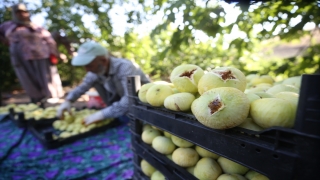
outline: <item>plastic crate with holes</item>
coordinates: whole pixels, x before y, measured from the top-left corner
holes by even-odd
[[[56,117],[56,113],[58,106],[45,107],[43,106],[40,107],[36,107],[33,109],[21,111],[17,111],[13,108],[9,108],[8,113],[10,118],[9,119],[15,123],[18,127],[23,128],[34,125],[44,125],[51,124],[60,118]],[[86,109],[93,110],[97,110],[100,109],[95,107],[89,108],[83,107],[79,108],[72,107],[70,111],[81,111]],[[26,106],[28,105],[23,105]]]
[[[28,124],[28,128],[33,135],[41,142],[43,146],[49,149],[56,148],[61,146],[83,138],[96,134],[96,133],[104,131],[109,128],[115,127],[119,124],[118,121],[113,118],[109,118],[99,122],[91,124],[87,126],[82,123],[84,118],[85,117],[97,111],[99,109],[76,108],[72,108],[70,112],[64,112],[61,118],[57,118],[51,122],[47,120],[31,121]],[[42,121],[44,123],[38,123]]]
[[[41,106],[31,103],[27,104],[10,104],[6,106],[9,107],[8,111],[9,119],[16,124],[17,127],[23,128],[27,127],[28,123],[32,121],[36,121],[41,123],[46,122],[52,122],[56,119],[55,116],[54,109],[52,108],[48,108],[48,110],[44,112],[44,106],[43,104],[39,105]]]
[[[142,122],[133,120],[131,120],[131,129],[132,147],[134,154],[134,161],[135,167],[136,179],[145,179],[149,179],[143,172],[142,168],[148,169],[148,167],[142,167],[142,161],[148,162],[154,169],[162,173],[162,175],[168,179],[177,179],[175,180],[181,179],[196,180],[196,178],[190,174],[187,170],[177,165],[165,155],[159,153],[149,145],[144,143],[140,138],[142,131]],[[152,174],[148,174],[149,178]]]
[[[81,124],[72,123],[67,125],[66,127],[67,129],[61,130],[63,129],[58,129],[54,127],[54,123],[38,124],[29,124],[28,129],[35,138],[39,140],[42,145],[47,149],[53,149],[58,148],[66,144],[69,144],[81,139],[106,131],[108,129],[116,127],[119,125],[119,120],[110,118],[105,120],[98,123],[87,126],[79,125]],[[65,122],[64,125],[66,125]],[[71,127],[71,129],[68,128]]]
[[[150,147],[141,141],[141,135],[142,131],[140,127],[145,123],[155,126],[161,129],[218,155],[233,161],[265,176],[272,180],[313,179],[317,179],[317,169],[320,165],[320,83],[320,75],[302,75],[300,92],[294,127],[290,129],[281,127],[274,127],[258,131],[254,131],[238,127],[224,130],[217,130],[206,127],[199,122],[192,113],[185,113],[172,111],[161,107],[152,107],[151,105],[141,102],[137,96],[138,89],[141,87],[139,77],[128,77],[128,88],[131,107],[130,105],[129,115],[131,119],[132,142],[134,151],[141,157],[140,151],[148,151],[154,156],[161,159],[160,153],[150,151]],[[174,174],[190,174],[186,171],[172,167],[165,161],[162,165],[173,172],[173,170],[178,172]],[[176,179],[174,176],[170,177],[165,176],[168,179]],[[161,173],[165,174],[165,170]]]

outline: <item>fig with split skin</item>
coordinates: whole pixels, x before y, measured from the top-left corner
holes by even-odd
[[[174,87],[180,92],[198,93],[198,83],[200,79],[204,74],[204,73],[203,69],[196,65],[192,64],[182,64],[184,65],[180,65],[174,68],[170,75],[170,80],[174,85]]]
[[[192,112],[198,121],[204,125],[211,128],[216,129],[226,129],[235,127],[243,123],[248,116],[250,107],[250,102],[246,95],[241,91],[235,88],[229,87],[222,87],[218,88],[215,88],[208,91],[203,94],[197,99],[193,101],[191,108]]]
[[[233,87],[238,89],[243,92],[245,91],[247,82],[245,76],[239,69],[231,67],[219,67],[221,68],[216,68],[207,73],[203,75],[199,81],[198,86],[198,92],[201,94],[211,89],[221,87]]]

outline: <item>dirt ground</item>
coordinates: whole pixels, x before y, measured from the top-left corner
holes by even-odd
[[[15,104],[21,104],[30,103],[30,99],[27,95],[24,90],[13,90],[15,91],[7,92],[1,92],[1,106],[3,106],[14,103]],[[86,102],[87,102],[89,98],[88,95],[82,95],[73,105],[74,107],[78,107],[81,108],[86,106]],[[49,99],[46,103],[45,101],[45,107],[56,106],[64,102],[64,98],[59,98],[61,99],[57,99],[53,102],[52,103]],[[71,88],[69,87],[64,87],[64,91],[67,92],[71,90]]]

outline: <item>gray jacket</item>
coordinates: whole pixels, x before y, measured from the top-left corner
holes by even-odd
[[[94,87],[97,91],[103,100],[108,106],[102,110],[105,118],[115,117],[119,117],[127,113],[129,106],[129,102],[127,84],[127,76],[138,75],[140,76],[141,84],[149,83],[150,81],[147,77],[142,71],[137,64],[135,64],[129,60],[111,57],[110,60],[110,66],[107,78],[104,76],[99,76],[96,74],[88,72],[84,78],[82,83],[69,93],[66,99],[72,101],[72,102],[79,98],[83,94],[91,88]]]

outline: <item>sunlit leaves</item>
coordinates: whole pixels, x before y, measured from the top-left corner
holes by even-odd
[[[153,0],[149,1],[141,0],[132,1],[128,0],[121,1],[117,0],[74,0],[70,1],[56,0],[41,0],[43,6],[34,8],[33,14],[42,12],[46,13],[47,26],[51,32],[57,31],[77,43],[86,39],[93,39],[102,43],[117,56],[127,58],[139,64],[145,72],[155,79],[166,79],[175,66],[185,63],[194,63],[205,69],[211,69],[218,66],[234,66],[246,73],[252,73],[290,76],[319,71],[319,47],[313,39],[302,57],[286,59],[274,56],[273,47],[287,42],[293,45],[301,42],[301,38],[308,39],[314,35],[311,31],[302,30],[308,22],[314,22],[315,28],[320,24],[319,7],[319,2],[302,0],[292,1],[285,0],[281,1],[271,0],[250,4],[237,4],[235,9],[241,9],[242,13],[237,17],[235,22],[227,22],[225,14],[234,12],[228,12],[221,6],[221,2],[204,0],[195,1],[191,0]],[[124,37],[113,35],[115,29],[112,24],[110,11],[114,6],[122,7],[126,4],[133,4],[138,2],[139,8],[125,10],[126,20],[123,22],[131,25],[127,28]],[[134,27],[154,15],[160,12],[164,15],[158,26],[149,34],[145,35],[135,33]],[[59,64],[64,78],[70,68],[69,64]],[[196,35],[199,31],[207,35],[208,41],[200,41]],[[229,33],[238,32],[237,36],[230,38]],[[81,74],[80,69],[75,69],[74,73]],[[61,46],[61,52],[67,53]],[[90,20],[91,27],[86,26]]]
[[[0,89],[3,90],[11,88],[12,86],[17,84],[17,78],[15,74],[10,61],[9,48],[5,45],[1,43],[0,44],[0,65],[1,69],[0,74]],[[0,9],[0,24],[6,21],[11,19],[11,13],[6,9]]]

